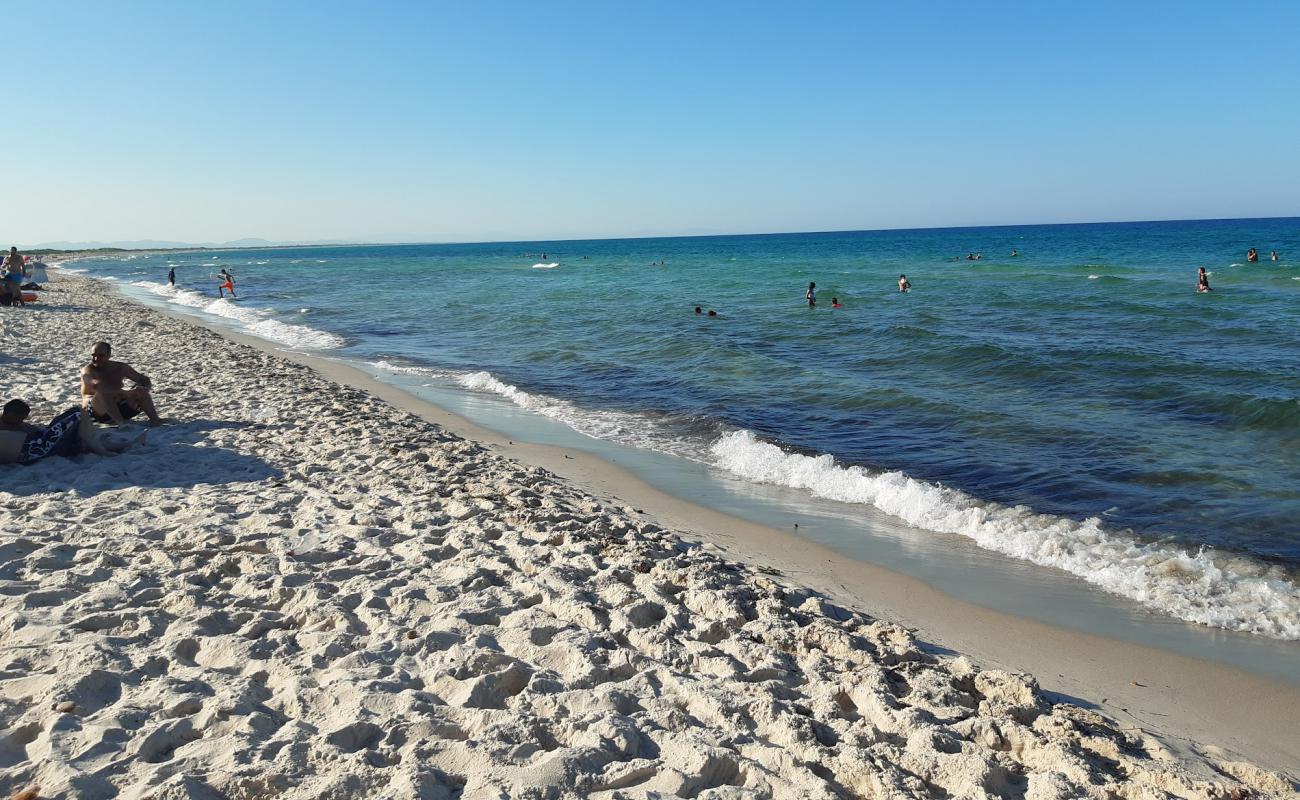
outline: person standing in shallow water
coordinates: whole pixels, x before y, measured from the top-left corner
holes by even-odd
[[[898,283],[899,291],[903,293],[909,292],[912,285],[907,279],[905,274],[901,274]]]
[[[810,308],[815,307],[816,305],[816,286],[815,282],[810,282],[806,294],[806,299]]]
[[[168,275],[168,284],[174,287],[175,283],[175,272],[174,268],[170,268]]]
[[[1200,293],[1212,292],[1208,279],[1208,275],[1204,267],[1200,267],[1198,270],[1197,287],[1196,291]]]

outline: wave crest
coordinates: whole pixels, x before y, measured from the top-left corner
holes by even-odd
[[[251,334],[290,346],[322,350],[342,347],[346,343],[343,338],[335,334],[304,326],[285,323],[270,317],[268,311],[240,305],[225,298],[213,298],[194,291],[164,284],[136,281],[131,285],[147,290],[168,300],[173,303],[237,322]]]
[[[961,491],[914,479],[901,472],[872,472],[860,467],[838,465],[831,455],[809,456],[786,452],[744,430],[725,434],[711,448],[717,466],[748,480],[803,489],[825,499],[871,505],[922,529],[968,537],[982,548],[1044,566],[1061,569],[1109,592],[1139,602],[1186,621],[1291,640],[1300,639],[1300,590],[1274,566],[1206,548],[1194,553],[1163,543],[1145,542],[1129,534],[1105,530],[1097,518],[1078,521],[1039,513],[1023,506],[1009,506],[981,501]]]

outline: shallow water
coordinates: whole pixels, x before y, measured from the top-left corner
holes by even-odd
[[[1300,349],[1300,258],[1300,219],[1285,219],[469,245],[431,245],[177,253],[78,263],[74,266],[292,347],[313,349],[500,395],[593,436],[700,460],[741,479],[798,488],[816,496],[877,507],[919,529],[968,537],[985,549],[1072,572],[1104,589],[1190,621],[1284,638],[1300,638]],[[238,276],[239,302],[215,298],[215,272],[224,266]],[[1195,294],[1195,267],[1209,269],[1214,294]],[[802,298],[809,280],[818,282],[819,307],[810,310]],[[181,292],[160,285],[174,265]],[[1248,246],[1260,248],[1264,262],[1246,265]],[[896,291],[900,272],[912,280],[912,293]],[[696,304],[721,316],[696,316]]]

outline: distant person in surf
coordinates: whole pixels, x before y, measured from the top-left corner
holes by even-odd
[[[899,291],[903,293],[909,292],[912,286],[905,274],[901,274],[898,283]]]
[[[841,305],[837,297],[832,297],[832,308],[841,308]]]
[[[175,272],[174,268],[170,268],[168,274],[167,280],[169,285],[174,287],[175,283]]]
[[[1018,251],[1015,249],[1013,249],[1010,254],[1011,257],[1018,257]]]
[[[229,291],[231,298],[237,299],[234,286],[234,276],[229,273],[224,268],[220,271],[219,278],[221,282],[218,287],[219,293],[219,297],[224,297],[224,291]]]
[[[694,308],[694,313],[698,315],[703,314],[702,309],[699,305]]]
[[[810,282],[805,297],[810,308],[815,307],[816,305],[816,286],[815,282]]]
[[[716,310],[710,310],[707,315],[707,316],[711,317],[715,317],[719,316]]]
[[[1279,261],[1279,257],[1277,251],[1271,251],[1270,257],[1271,261],[1275,262]]]
[[[1258,253],[1256,249],[1252,247],[1247,252],[1247,262],[1258,262],[1259,258]]]
[[[1209,283],[1207,271],[1203,266],[1198,269],[1197,287],[1196,291],[1199,293],[1211,292],[1212,290]]]

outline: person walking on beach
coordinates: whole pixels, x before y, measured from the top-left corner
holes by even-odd
[[[174,267],[169,269],[168,278],[168,284],[174,287],[175,283],[175,272]]]
[[[1204,267],[1200,267],[1198,271],[1197,286],[1196,293],[1204,293],[1212,291],[1208,279],[1208,275]]]
[[[15,273],[21,275],[24,271],[24,259],[19,253],[16,247],[11,247],[10,251],[5,257],[3,263],[3,269],[8,273]]]
[[[21,288],[24,281],[24,260],[15,247],[11,247],[10,253],[5,256],[3,264],[3,273],[0,277],[4,284],[0,288],[0,297],[4,298],[6,305],[16,304],[20,306],[25,306]]]
[[[903,293],[909,292],[912,285],[907,279],[905,274],[901,274],[898,283],[899,291]]]
[[[107,424],[124,424],[126,420],[142,412],[146,414],[152,426],[162,425],[163,421],[157,413],[151,397],[151,380],[125,363],[111,360],[111,345],[103,340],[93,345],[90,363],[82,369],[81,388],[83,407],[89,409],[97,421]],[[128,378],[136,385],[130,390],[125,389],[123,384]]]
[[[810,282],[805,296],[809,307],[811,308],[816,306],[816,286],[815,282]]]

